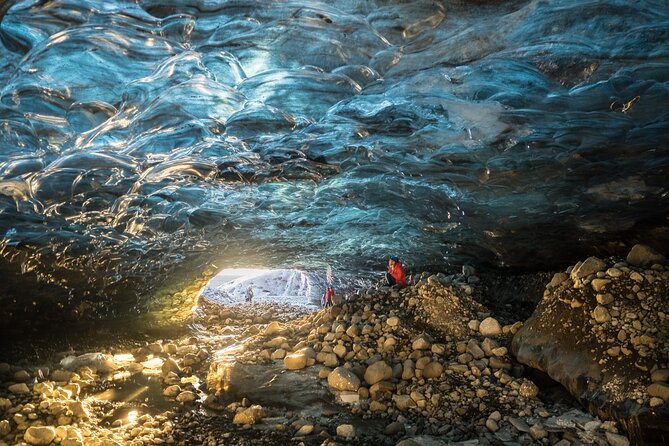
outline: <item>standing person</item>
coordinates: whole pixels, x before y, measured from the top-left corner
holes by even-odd
[[[323,297],[323,306],[326,307],[331,307],[333,304],[334,294],[334,290],[332,286],[328,286],[325,291]]]
[[[253,288],[249,286],[246,291],[245,297],[246,297],[245,301],[250,303],[252,302],[253,294],[254,296]]]
[[[406,279],[406,275],[401,261],[397,256],[391,256],[388,263],[388,270],[386,274],[386,279],[387,283],[391,286],[396,285],[400,288],[405,288],[407,283]]]

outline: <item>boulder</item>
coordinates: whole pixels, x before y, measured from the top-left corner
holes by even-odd
[[[384,361],[377,361],[371,365],[367,367],[367,368],[364,374],[364,380],[370,385],[376,384],[378,382],[389,379],[393,376],[393,371],[391,367]]]
[[[286,331],[282,324],[276,321],[273,321],[265,328],[264,333],[265,336],[273,336],[282,334]]]
[[[607,264],[602,260],[595,257],[590,257],[586,259],[586,260],[575,265],[571,272],[570,277],[575,281],[596,273],[605,269]]]
[[[37,427],[33,426],[27,429],[24,435],[24,440],[31,445],[47,445],[51,443],[55,438],[55,428],[51,426],[41,426]]]
[[[652,407],[650,398],[660,398],[662,382],[651,383],[651,369],[666,362],[666,353],[669,349],[669,331],[658,329],[666,324],[666,297],[669,293],[669,281],[655,270],[640,271],[645,280],[636,282],[629,274],[607,276],[606,292],[616,294],[615,304],[605,308],[603,296],[591,287],[547,287],[535,311],[513,337],[510,350],[520,363],[546,373],[554,380],[560,383],[593,414],[618,421],[623,425],[635,425],[642,438],[638,442],[649,444],[669,435],[669,425],[665,422],[669,414],[669,404]],[[604,271],[606,263],[591,257],[572,270],[572,276],[581,278]],[[528,397],[533,393],[525,384],[519,394]],[[536,428],[535,435],[541,437],[541,429]],[[570,305],[575,300],[581,302],[580,306]]]
[[[332,388],[339,391],[357,391],[360,386],[360,379],[349,369],[340,366],[334,369],[328,376],[328,385]]]
[[[650,266],[654,264],[662,264],[666,263],[666,258],[661,254],[650,247],[640,244],[638,244],[633,246],[628,254],[626,259],[629,264],[640,267]]]

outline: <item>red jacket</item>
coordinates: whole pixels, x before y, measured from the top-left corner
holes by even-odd
[[[389,268],[388,273],[395,279],[396,283],[400,288],[404,288],[406,285],[406,277],[404,269],[401,262],[397,261],[399,262],[395,262],[394,266]]]

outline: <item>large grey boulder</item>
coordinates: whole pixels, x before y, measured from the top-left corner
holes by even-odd
[[[598,259],[590,258],[572,269],[572,276],[581,279],[593,274],[608,281],[605,292],[611,295],[614,299],[603,299],[602,294],[590,286],[583,286],[580,281],[552,281],[533,314],[512,339],[512,352],[521,363],[544,372],[562,385],[594,414],[619,421],[623,426],[640,426],[643,441],[650,444],[669,435],[669,401],[657,406],[659,395],[664,395],[662,384],[651,385],[652,372],[665,367],[669,351],[669,271],[657,267],[645,270],[618,263],[614,268]]]

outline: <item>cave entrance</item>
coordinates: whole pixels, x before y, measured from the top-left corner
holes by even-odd
[[[202,290],[201,295],[205,300],[227,306],[269,304],[283,304],[314,309],[320,307],[320,299],[326,285],[325,276],[295,269],[235,268],[222,270],[214,276]],[[251,302],[247,302],[247,291],[250,287],[253,291],[253,296]]]

